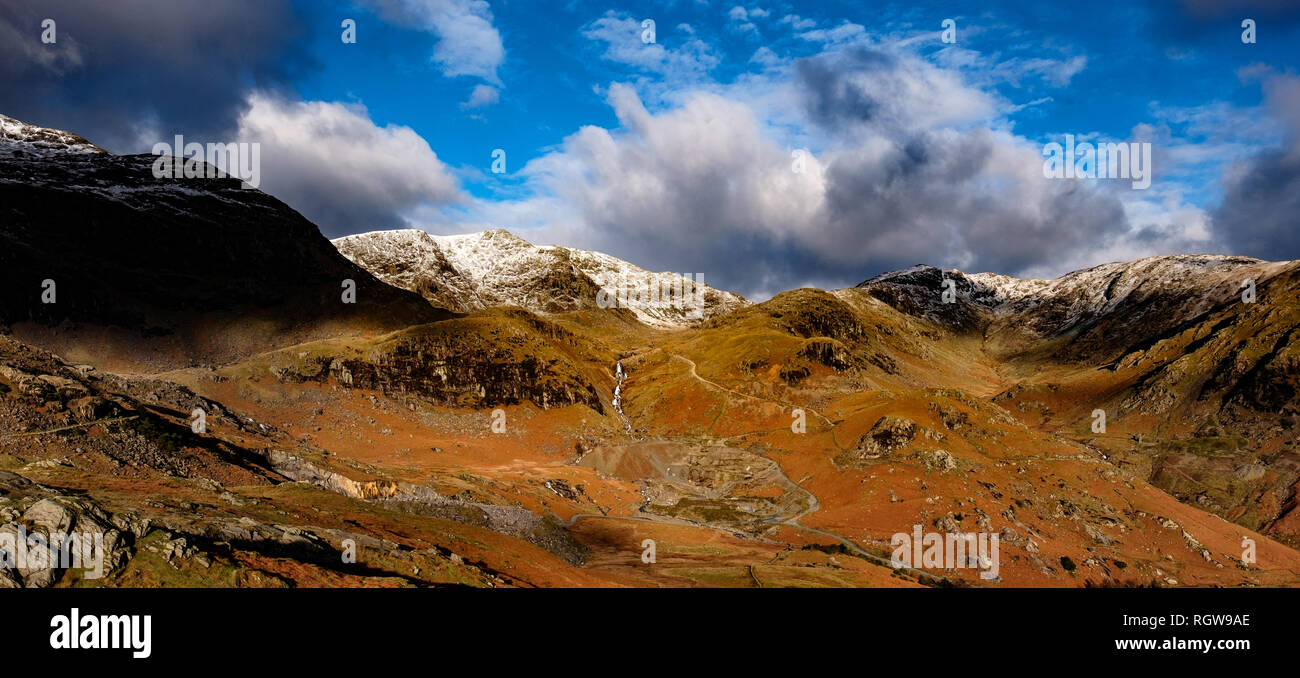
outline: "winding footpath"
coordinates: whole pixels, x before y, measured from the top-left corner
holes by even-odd
[[[943,582],[950,581],[945,577],[910,567],[896,566],[889,559],[867,551],[848,538],[830,531],[803,525],[800,520],[821,509],[820,502],[814,493],[795,482],[786,475],[779,462],[771,460],[777,474],[789,486],[806,494],[806,507],[797,514],[783,519],[770,517],[766,522],[816,534],[835,540],[858,556],[876,565],[907,573],[918,579],[926,578]],[[615,516],[593,513],[577,513],[560,522],[567,527],[584,518],[598,518],[690,526],[704,528],[735,535],[735,531],[712,525],[702,524],[676,518],[651,514],[646,516]],[[670,357],[687,363],[691,377],[711,387],[744,398],[766,402],[776,402],[787,407],[798,407],[778,400],[767,399],[739,392],[706,379],[699,375],[694,361],[678,354],[668,353]],[[631,425],[622,408],[622,388],[626,375],[620,360],[616,365],[617,384],[614,393],[614,408],[625,423],[627,430],[631,434]],[[804,407],[829,425],[833,437],[835,424],[815,409]],[[762,586],[750,565],[748,572],[758,586]],[[729,437],[724,440],[754,433],[750,432]]]

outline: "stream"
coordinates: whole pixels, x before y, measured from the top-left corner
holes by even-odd
[[[632,427],[630,422],[624,412],[622,404],[622,388],[626,377],[626,373],[623,368],[620,360],[616,364],[616,374],[617,382],[614,390],[612,403],[615,410],[624,423],[626,431],[629,435],[632,434]]]

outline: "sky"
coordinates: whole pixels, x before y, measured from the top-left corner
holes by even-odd
[[[703,274],[707,283],[760,300],[792,287],[848,287],[878,273],[919,263],[1032,277],[1054,277],[1075,269],[1162,253],[1232,253],[1274,260],[1300,257],[1300,0],[1176,0],[1078,3],[972,2],[754,2],[683,0],[649,3],[516,0],[8,0],[0,5],[0,112],[36,125],[70,130],[115,153],[147,153],[161,140],[260,143],[261,187],[316,222],[327,237],[391,228],[420,228],[439,235],[503,227],[530,241],[600,250],[653,270]],[[1044,176],[1045,146],[1076,141],[1150,144],[1152,182],[1144,190],[1125,180]],[[55,21],[54,42],[43,41],[45,18]],[[350,19],[356,41],[343,40]]]

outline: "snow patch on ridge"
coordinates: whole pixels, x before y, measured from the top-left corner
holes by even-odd
[[[1129,262],[1110,263],[1072,272],[1054,280],[1019,279],[991,273],[972,274],[967,277],[976,283],[990,289],[999,299],[999,306],[1007,306],[1019,311],[1027,310],[1042,301],[1069,302],[1073,311],[1093,314],[1107,312],[1138,288],[1148,290],[1168,290],[1187,295],[1187,304],[1196,312],[1235,294],[1239,268],[1262,265],[1261,274],[1270,272],[1272,268],[1268,262],[1248,257],[1228,255],[1165,255],[1148,257]]]
[[[48,157],[59,154],[106,154],[107,152],[79,136],[65,131],[35,126],[4,115],[0,113],[0,156],[9,156],[22,155],[38,157]]]
[[[650,286],[679,281],[681,273],[654,273],[607,254],[553,245],[537,246],[501,228],[462,235],[436,236],[414,228],[346,236],[332,241],[342,254],[390,284],[419,293],[435,305],[461,312],[496,306],[516,305],[541,314],[598,308],[596,296],[601,286],[615,280],[643,280]],[[686,327],[694,323],[686,309],[630,300],[626,307],[644,324],[662,328]],[[738,295],[704,286],[704,318],[725,313],[750,303]]]

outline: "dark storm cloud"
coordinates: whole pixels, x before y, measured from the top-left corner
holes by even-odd
[[[561,204],[574,206],[579,229],[562,240],[611,253],[657,270],[702,272],[717,286],[758,297],[802,284],[835,287],[855,284],[875,273],[921,263],[1009,273],[1057,268],[1111,243],[1130,228],[1114,186],[1043,177],[1041,146],[980,124],[996,107],[986,95],[963,84],[957,77],[914,58],[878,58],[864,53],[807,62],[790,91],[805,102],[808,117],[831,129],[837,145],[809,157],[805,172],[792,171],[791,152],[772,143],[748,106],[715,94],[697,93],[679,107],[652,115],[629,86],[614,85],[609,96],[623,129],[615,133],[589,126],[566,140],[562,151],[530,165],[530,174],[543,179]]]
[[[766,234],[738,230],[728,231],[727,237],[697,237],[686,246],[670,243],[649,229],[600,235],[579,244],[631,261],[649,270],[702,275],[705,282],[711,286],[736,292],[756,300],[762,300],[786,290],[807,286],[831,289],[854,285],[869,276],[863,268],[879,262],[828,262],[821,253],[809,249],[796,240],[772,237]],[[696,230],[700,233],[717,233],[708,225],[700,221]]]
[[[909,131],[984,121],[997,116],[999,104],[994,96],[969,86],[958,73],[938,68],[913,54],[895,53],[864,47],[853,47],[798,60],[794,66],[793,88],[798,94],[804,114],[810,122],[834,137],[851,137],[866,134],[885,134],[906,137]]]
[[[30,123],[73,131],[112,151],[149,153],[156,142],[172,142],[175,133],[199,143],[237,141],[260,144],[261,188],[299,210],[331,236],[356,230],[404,226],[403,212],[426,202],[447,203],[462,200],[457,182],[424,139],[403,125],[376,126],[362,106],[300,101],[286,85],[316,65],[303,54],[303,21],[289,0],[141,0],[24,2],[0,5],[0,112]],[[57,43],[41,43],[41,22],[46,17],[56,21]]]
[[[1300,191],[1300,153],[1294,148],[1289,151],[1271,151],[1255,157],[1246,172],[1229,182],[1222,205],[1214,212],[1214,227],[1231,246],[1233,252],[1270,260],[1293,259],[1300,258]]]
[[[1215,232],[1238,253],[1272,260],[1300,258],[1300,158],[1300,78],[1292,75],[1270,75],[1264,81],[1265,101],[1264,110],[1284,128],[1284,138],[1278,147],[1263,151],[1229,173],[1225,182],[1224,199],[1212,215]]]
[[[882,270],[919,263],[957,265],[976,271],[1017,272],[1051,263],[1072,252],[1085,251],[1127,230],[1128,224],[1118,198],[1086,183],[1047,180],[1024,172],[1023,164],[1041,164],[1034,153],[1009,149],[1010,141],[984,129],[964,134],[922,133],[880,158],[848,153],[836,157],[826,171],[827,225],[816,234],[828,252],[836,242],[851,243],[844,252],[855,250],[862,261]]]
[[[166,137],[179,132],[195,140],[228,138],[246,104],[245,95],[250,88],[276,89],[313,65],[298,47],[303,27],[287,0],[8,0],[0,5],[0,112],[34,124],[71,130],[114,152],[149,152],[151,144],[142,135],[151,132]],[[56,22],[57,42],[51,46],[41,43],[41,22],[48,17]]]
[[[894,66],[895,60],[887,54],[874,50],[860,48],[851,50],[839,63],[826,59],[804,59],[796,62],[796,75],[808,96],[804,100],[807,113],[812,121],[829,130],[842,129],[846,123],[868,122],[880,113],[881,107],[872,93],[844,77],[844,67],[861,71],[886,70]]]
[[[1034,146],[980,126],[962,130],[968,122],[986,119],[997,104],[955,77],[924,62],[868,49],[858,49],[799,61],[796,81],[810,119],[835,136],[860,139],[861,147],[829,154],[825,177],[824,226],[804,237],[825,259],[854,258],[873,271],[921,263],[961,265],[974,270],[1010,273],[1049,265],[1125,232],[1129,227],[1118,197],[1094,184],[1046,180],[1040,175],[1041,157]]]

